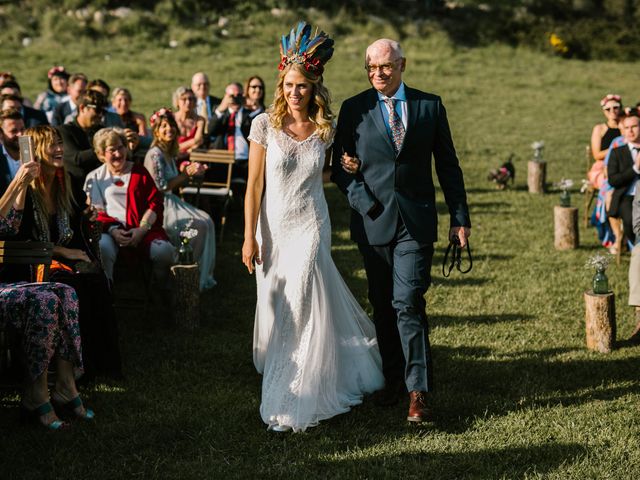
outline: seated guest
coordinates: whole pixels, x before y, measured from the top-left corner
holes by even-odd
[[[112,111],[106,106],[103,112],[101,123],[106,127],[118,127],[123,128],[125,127],[120,117],[117,113]],[[96,91],[102,94],[106,101],[110,98],[110,87],[104,80],[100,79],[91,80],[87,85],[87,91]]]
[[[613,94],[607,94],[600,102],[601,107],[605,118],[605,122],[595,125],[592,130],[591,141],[591,149],[594,160],[599,161],[603,161],[606,155],[612,140],[620,135],[620,131],[618,127],[618,122],[621,116],[622,111],[621,96]]]
[[[77,73],[70,76],[67,89],[68,100],[62,102],[55,107],[53,115],[52,114],[51,124],[55,126],[64,124],[73,121],[78,112],[77,104],[80,97],[86,91],[88,80],[84,74],[80,73]]]
[[[13,109],[18,110],[20,113],[22,109],[22,98],[16,95],[12,94],[2,94],[0,97],[0,111]]]
[[[38,109],[44,112],[50,124],[51,122],[55,108],[61,103],[68,100],[67,88],[68,86],[69,75],[63,66],[53,66],[48,72],[48,83],[47,90],[39,94],[34,104],[34,108]]]
[[[48,388],[48,372],[50,363],[55,356],[56,379],[52,399],[58,412],[68,414],[72,417],[90,420],[94,419],[94,412],[84,407],[74,380],[83,373],[80,330],[78,323],[79,313],[78,297],[72,287],[58,283],[46,283],[8,282],[3,279],[3,271],[0,265],[0,327],[19,336],[22,349],[22,358],[25,368],[25,388],[21,400],[21,413],[24,420],[32,420],[50,430],[62,430],[70,425],[61,420],[51,405]],[[0,199],[0,238],[14,235],[19,231],[28,185],[40,175],[40,165],[36,162],[30,162],[21,166],[17,174]]]
[[[202,72],[198,72],[192,76],[191,88],[196,96],[196,113],[205,119],[205,132],[208,132],[208,125],[214,113],[215,108],[217,107],[221,100],[220,98],[210,95],[210,82],[208,76]],[[208,145],[210,140],[208,139],[204,143]]]
[[[244,101],[242,93],[242,86],[238,83],[230,83],[225,90],[225,96],[216,110],[210,125],[210,135],[217,137],[212,148],[234,151],[235,161],[233,175],[234,179],[246,182],[248,171],[248,159],[249,147],[248,138],[252,119],[251,112],[243,107]],[[238,198],[243,198],[242,191]]]
[[[0,86],[1,88],[3,84],[8,81],[16,81],[16,77],[14,76],[12,72],[6,71],[2,71],[4,72],[0,72]]]
[[[637,110],[634,109],[620,121],[620,127],[627,144],[611,150],[610,156],[607,167],[608,182],[614,189],[611,197],[611,201],[608,211],[609,216],[622,219],[625,236],[633,243],[635,242],[635,235],[633,231],[632,216],[632,202],[635,194],[637,181],[640,175],[640,157],[638,153],[640,149],[640,121]]]
[[[89,90],[78,99],[78,116],[69,123],[56,127],[64,144],[64,157],[65,167],[71,176],[71,180],[74,186],[76,192],[78,186],[81,190],[84,184],[84,180],[88,173],[100,166],[100,162],[95,152],[91,146],[95,132],[103,128],[101,121],[106,104],[106,100],[102,94],[93,90]],[[138,135],[130,130],[125,130],[125,134],[129,148],[133,151],[138,145]]]
[[[39,125],[48,125],[49,121],[44,113],[25,104],[25,101],[22,95],[20,87],[18,83],[13,81],[8,81],[0,89],[0,95],[12,95],[14,100],[18,100],[20,104],[20,108],[19,109],[25,123],[25,127],[29,127]]]
[[[17,109],[1,110],[0,113],[0,194],[4,191],[15,176],[20,164],[20,156],[18,138],[24,133],[24,124],[21,115]]]
[[[196,208],[178,197],[173,190],[181,186],[192,176],[204,174],[204,166],[195,162],[183,162],[180,167],[180,173],[176,165],[176,159],[178,152],[178,128],[173,115],[171,111],[163,108],[152,115],[151,120],[153,139],[152,147],[146,154],[144,165],[153,177],[158,188],[164,192],[164,226],[174,246],[178,246],[181,241],[179,235],[189,224],[199,232],[196,237],[190,242],[193,248],[194,258],[199,265],[201,290],[213,287],[215,283],[213,276],[216,249],[214,224],[210,216],[205,212]]]
[[[71,122],[57,127],[59,133],[62,139],[64,147],[64,156],[65,168],[71,177],[75,191],[83,186],[86,175],[100,166],[100,162],[92,146],[94,133],[104,127],[101,123],[102,114],[106,105],[106,100],[100,93],[93,91],[88,91],[78,98],[78,115]]]
[[[121,375],[121,364],[118,344],[117,327],[108,281],[101,267],[97,249],[93,250],[88,237],[88,225],[95,213],[87,205],[86,196],[81,187],[73,186],[64,166],[62,141],[56,129],[50,126],[40,126],[25,130],[25,135],[32,136],[36,161],[40,162],[40,176],[30,187],[20,230],[15,240],[33,240],[53,243],[53,263],[50,276],[51,280],[66,284],[74,288],[80,300],[80,325],[83,342],[83,359],[87,376],[104,375],[117,378]]]
[[[265,84],[261,77],[255,75],[250,77],[245,83],[244,90],[244,100],[245,98],[244,108],[251,112],[251,117],[254,117],[265,111]]]
[[[111,98],[111,102],[114,112],[118,114],[120,117],[123,128],[130,129],[136,132],[139,137],[147,137],[149,134],[146,123],[146,119],[143,114],[129,110],[132,102],[132,96],[128,89],[118,87],[113,90]]]
[[[109,279],[113,281],[113,267],[120,248],[129,248],[138,253],[149,257],[154,267],[154,275],[161,288],[168,288],[168,268],[173,262],[175,251],[162,227],[163,223],[163,195],[156,187],[153,179],[143,166],[135,164],[127,159],[126,136],[115,128],[105,128],[96,133],[93,142],[96,154],[103,165],[88,174],[84,186],[92,206],[98,210],[98,220],[102,225],[102,235],[100,239],[100,248],[103,266]]]
[[[175,118],[179,132],[178,140],[180,153],[187,154],[203,145],[205,139],[204,135],[205,119],[196,113],[196,99],[195,95],[191,89],[186,87],[180,87],[173,93],[173,104],[176,109]],[[182,155],[181,158],[188,158],[188,155]]]

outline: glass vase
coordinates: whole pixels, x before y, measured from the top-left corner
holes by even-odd
[[[593,294],[606,294],[609,292],[608,279],[604,269],[597,269],[592,281],[593,285]]]
[[[560,206],[563,207],[570,207],[571,205],[571,195],[569,191],[567,190],[563,190],[560,196]]]
[[[178,251],[178,263],[182,265],[190,265],[194,263],[193,258],[193,250],[187,239],[187,241],[183,240],[180,245]]]

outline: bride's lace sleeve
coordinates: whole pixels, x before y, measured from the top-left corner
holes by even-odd
[[[263,113],[255,117],[251,124],[250,134],[248,138],[249,140],[261,145],[266,148],[267,142],[269,123],[268,113]]]

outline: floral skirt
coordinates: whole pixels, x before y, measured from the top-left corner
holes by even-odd
[[[55,352],[61,358],[72,363],[77,378],[83,373],[78,298],[73,288],[59,283],[21,283],[0,284],[0,327],[17,332],[21,338],[21,345],[29,379],[33,381],[46,371]]]

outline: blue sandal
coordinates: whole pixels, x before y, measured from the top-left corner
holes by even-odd
[[[95,418],[95,414],[92,410],[85,407],[84,410],[84,414],[77,414],[76,409],[83,406],[83,403],[79,395],[66,403],[57,393],[53,393],[52,397],[52,401],[56,407],[56,411],[62,418],[75,418],[89,421],[93,421]]]
[[[20,408],[21,421],[24,423],[35,423],[49,430],[57,431],[66,429],[70,426],[68,423],[58,419],[46,424],[41,421],[41,417],[53,411],[53,407],[49,401],[32,410],[28,409],[23,403]]]

